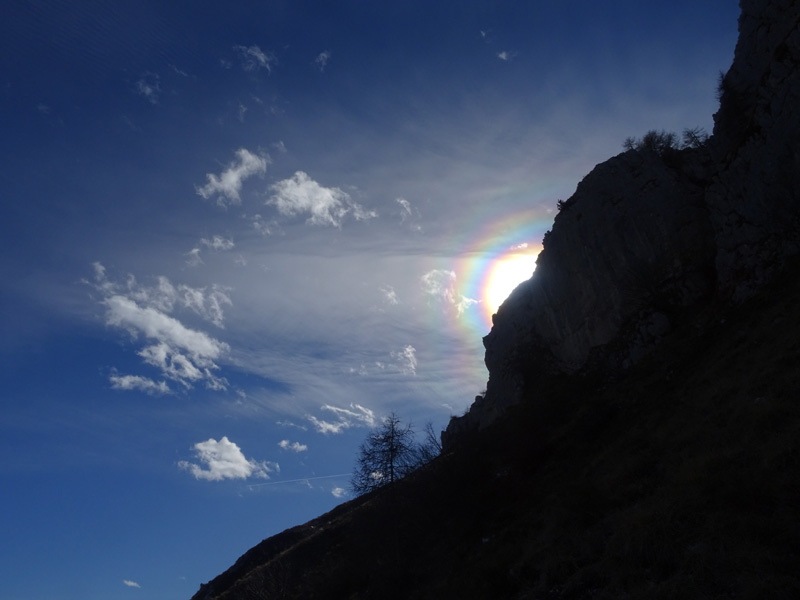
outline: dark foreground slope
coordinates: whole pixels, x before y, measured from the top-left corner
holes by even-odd
[[[343,505],[320,518],[265,540],[197,593],[195,600],[287,598],[608,598],[800,598],[800,110],[800,0],[741,0],[740,34],[733,65],[721,81],[721,101],[712,138],[698,147],[664,152],[630,150],[598,166],[561,207],[531,280],[517,289],[498,311],[491,334],[485,339],[489,386],[464,417],[452,419],[444,437],[446,454],[399,483]]]
[[[620,381],[604,384],[579,376],[555,378],[537,386],[537,400],[511,408],[505,417],[392,488],[352,501],[313,521],[261,542],[227,572],[201,588],[195,599],[330,598],[800,598],[800,265],[793,263],[759,295],[727,314],[718,314],[701,334],[689,320]]]

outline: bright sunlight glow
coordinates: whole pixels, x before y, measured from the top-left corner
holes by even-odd
[[[536,265],[537,254],[520,249],[508,253],[497,259],[491,267],[489,275],[487,279],[484,300],[486,307],[494,314],[502,303],[517,286],[531,277]]]

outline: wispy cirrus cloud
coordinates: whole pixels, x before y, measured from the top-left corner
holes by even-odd
[[[199,267],[205,264],[201,256],[202,251],[202,247],[214,251],[225,251],[233,249],[235,245],[232,239],[228,239],[218,235],[214,235],[211,239],[201,238],[200,243],[185,254],[187,266],[194,268]]]
[[[297,171],[291,178],[279,181],[269,188],[274,193],[267,201],[268,205],[275,206],[280,214],[284,216],[294,216],[302,214],[310,215],[306,222],[313,225],[340,227],[345,219],[349,216],[357,220],[366,220],[377,217],[377,212],[366,209],[351,199],[349,194],[337,187],[327,188],[310,178],[305,172]]]
[[[127,580],[122,581],[123,585],[134,588],[141,588],[140,584],[134,581],[125,579]]]
[[[146,73],[135,83],[136,92],[152,104],[157,104],[161,94],[160,79],[158,75],[153,73]]]
[[[263,175],[271,161],[270,157],[265,154],[255,154],[244,148],[236,150],[236,160],[229,164],[228,168],[218,176],[210,173],[206,174],[207,182],[204,186],[195,186],[196,193],[206,199],[216,197],[217,204],[223,207],[230,205],[241,205],[240,191],[245,180],[255,175]]]
[[[407,222],[413,231],[422,231],[422,226],[418,223],[420,216],[419,212],[407,199],[400,197],[396,198],[396,202],[400,207],[401,211],[400,215],[401,223],[406,224]]]
[[[331,52],[326,50],[318,54],[314,61],[318,69],[323,73],[331,57]]]
[[[240,59],[243,69],[247,71],[256,71],[260,69],[266,69],[268,73],[271,73],[273,66],[277,65],[278,61],[277,57],[271,52],[263,52],[260,47],[256,45],[246,46],[238,45],[233,47]]]
[[[381,292],[386,303],[392,305],[396,305],[401,304],[397,293],[393,286],[387,285],[380,288],[380,292]]]
[[[195,444],[192,449],[199,464],[181,460],[178,464],[179,468],[189,471],[197,480],[220,481],[226,479],[245,479],[253,477],[268,479],[271,472],[280,470],[278,463],[247,459],[237,444],[224,436],[218,441],[212,438]]]
[[[205,264],[200,255],[201,251],[200,247],[196,247],[191,250],[184,255],[187,256],[186,262],[187,266],[194,268]]]

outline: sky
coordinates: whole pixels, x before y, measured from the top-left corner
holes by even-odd
[[[482,339],[503,296],[533,273],[543,234],[551,227],[558,199],[567,199],[594,165],[621,152],[623,139],[654,129],[712,128],[717,78],[732,62],[738,9],[733,0],[607,1],[469,0],[457,2],[278,1],[193,2],[20,0],[4,4],[0,21],[0,399],[0,578],[7,600],[188,598],[263,538],[316,517],[349,498],[349,476],[359,443],[390,411],[421,429],[429,421],[440,431],[485,388]]]

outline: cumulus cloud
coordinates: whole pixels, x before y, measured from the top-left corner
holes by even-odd
[[[412,345],[407,345],[400,351],[396,352],[392,352],[392,358],[396,360],[403,373],[410,375],[416,375],[417,361],[416,354],[416,350]]]
[[[130,580],[123,580],[122,582],[124,586],[135,588],[141,588],[141,587],[137,582]]]
[[[182,461],[177,464],[180,468],[188,471],[197,479],[202,479],[210,481],[220,481],[226,479],[246,479],[252,477],[268,479],[270,472],[279,470],[277,463],[260,462],[249,460],[245,457],[238,445],[224,436],[218,441],[212,438],[206,441],[197,443],[192,447],[199,465],[188,461]]]
[[[268,73],[271,73],[273,66],[277,64],[277,58],[273,53],[262,51],[257,45],[245,46],[238,45],[233,48],[240,58],[243,69],[247,71],[256,71],[262,68],[266,69]]]
[[[155,308],[139,306],[134,300],[123,296],[115,295],[103,301],[108,310],[107,317],[108,324],[127,329],[134,335],[142,333],[149,338],[158,340],[166,345],[184,350],[199,359],[215,359],[223,353],[226,346],[203,332],[188,328],[175,318],[167,315]]]
[[[335,487],[331,490],[331,494],[335,497],[338,498],[342,498],[346,496],[347,495],[347,491],[343,488],[339,487]]]
[[[106,325],[126,330],[135,339],[143,336],[149,343],[137,353],[145,363],[159,369],[164,377],[190,388],[194,383],[203,382],[207,388],[217,390],[226,389],[226,381],[212,373],[219,368],[215,361],[230,350],[228,345],[201,331],[187,327],[170,313],[178,307],[188,309],[219,327],[223,326],[223,306],[232,304],[226,290],[218,286],[198,289],[183,285],[175,286],[165,277],[159,277],[155,286],[140,286],[131,275],[124,284],[112,282],[106,276],[104,267],[97,262],[95,266],[95,287],[105,296],[101,302],[106,308]],[[112,386],[118,389],[137,389],[157,394],[167,386],[164,382],[158,384],[147,378],[136,376],[119,376],[115,374],[111,379]]]
[[[161,395],[170,393],[171,391],[168,385],[163,381],[157,382],[149,378],[135,375],[118,375],[114,374],[109,377],[113,389],[124,390],[135,390],[142,391],[151,395]]]
[[[159,81],[159,77],[157,74],[147,73],[140,78],[136,83],[136,92],[152,104],[157,104],[161,93]]]
[[[479,303],[479,301],[462,295],[457,292],[456,275],[454,271],[441,269],[435,269],[426,273],[421,277],[420,282],[423,292],[429,296],[432,300],[439,302],[444,306],[455,310],[459,316],[472,305]]]
[[[349,194],[336,187],[326,188],[310,178],[305,172],[298,171],[290,178],[278,182],[269,187],[273,194],[268,200],[266,204],[275,206],[280,214],[284,216],[294,216],[300,214],[310,214],[306,222],[312,225],[328,225],[340,228],[345,218],[351,216],[357,220],[366,220],[377,216],[376,212],[366,210],[360,205],[352,200]]]
[[[317,55],[314,62],[317,66],[321,72],[323,72],[329,61],[331,57],[330,51],[324,51]]]
[[[197,194],[206,199],[216,197],[217,204],[224,207],[228,205],[241,205],[240,193],[244,180],[255,175],[263,175],[271,161],[268,155],[255,155],[243,147],[236,151],[236,158],[220,176],[212,174],[206,174],[207,184],[195,187]]]
[[[296,442],[289,442],[289,440],[283,440],[278,443],[278,446],[282,449],[287,450],[298,453],[302,452],[307,451],[308,447],[307,445]]]
[[[337,419],[333,421],[329,421],[310,415],[307,418],[315,428],[317,432],[325,434],[337,434],[349,428],[359,426],[374,427],[377,422],[373,411],[365,407],[355,403],[351,403],[349,408],[343,408],[330,405],[323,405],[321,409],[333,413]]]

